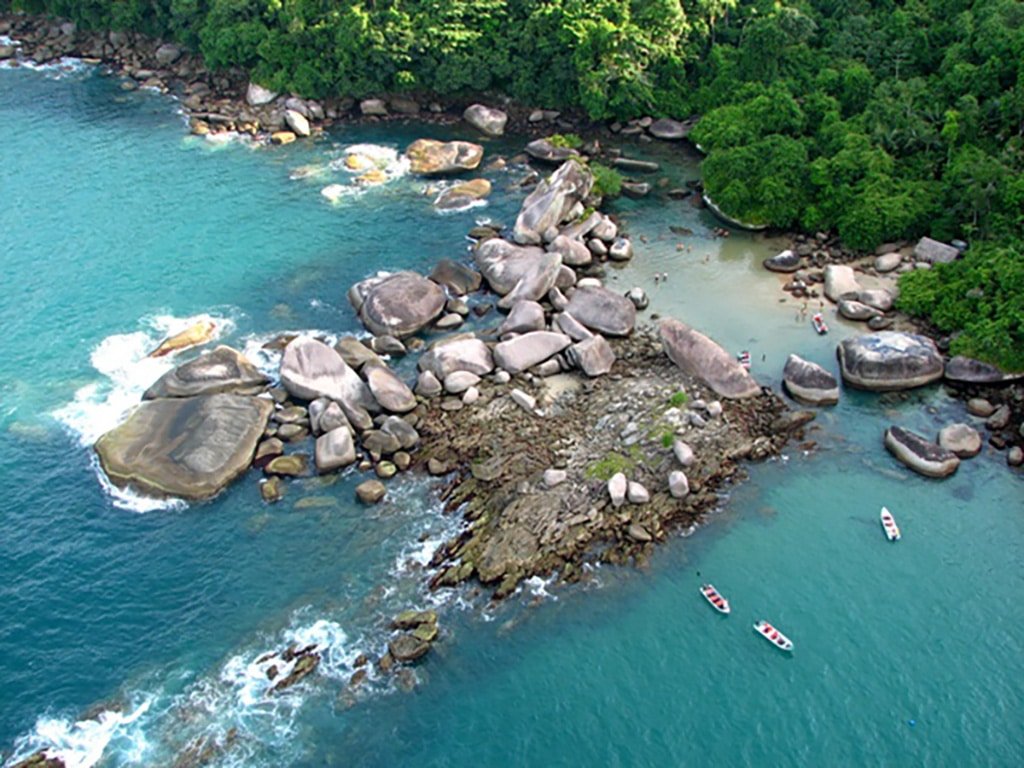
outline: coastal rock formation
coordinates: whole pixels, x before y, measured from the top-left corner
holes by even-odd
[[[491,351],[483,341],[467,334],[440,340],[433,344],[421,357],[418,363],[420,370],[431,373],[438,382],[443,381],[452,372],[462,370],[471,372],[480,376],[490,373],[495,368]]]
[[[977,455],[982,450],[982,439],[978,431],[968,424],[958,423],[941,428],[938,437],[938,445],[961,458],[969,458]]]
[[[292,109],[285,110],[285,122],[295,135],[301,137],[307,137],[311,135],[311,128],[308,120],[304,115],[297,111]]]
[[[616,359],[612,347],[603,336],[594,336],[572,345],[569,349],[569,356],[573,363],[577,367],[590,377],[594,377],[604,375],[610,371]]]
[[[320,474],[331,472],[352,464],[356,459],[356,453],[352,433],[345,427],[340,427],[323,434],[316,440],[314,453],[317,469]]]
[[[280,372],[281,382],[290,394],[301,399],[310,401],[324,397],[339,404],[350,422],[359,429],[367,429],[371,420],[368,413],[377,411],[377,403],[367,386],[334,349],[320,341],[301,335],[289,343],[284,352]]]
[[[560,254],[546,252],[538,247],[520,246],[498,238],[492,238],[479,243],[474,252],[475,263],[491,289],[503,297],[501,307],[510,308],[518,300],[536,301],[545,297],[556,284],[562,264]]]
[[[593,254],[581,240],[561,234],[547,246],[547,250],[559,254],[562,258],[562,263],[572,267],[588,266],[593,260]]]
[[[185,397],[226,392],[253,395],[263,390],[271,382],[245,356],[228,346],[219,346],[213,350],[202,354],[196,359],[186,363],[165,374],[146,390],[143,396],[145,400],[170,397]]]
[[[879,315],[879,311],[872,307],[859,301],[851,299],[843,299],[838,302],[838,310],[840,315],[845,318],[856,321],[866,321]]]
[[[787,249],[772,257],[765,259],[762,263],[765,268],[771,271],[783,273],[790,273],[795,272],[801,268],[803,259],[791,250]]]
[[[514,303],[509,314],[498,329],[499,335],[514,333],[523,333],[545,329],[545,315],[543,307],[535,301],[521,300]]]
[[[984,362],[958,355],[951,358],[946,364],[943,377],[948,381],[960,384],[979,384],[983,385],[998,384],[1024,379],[1024,373],[1007,374],[996,367]]]
[[[873,391],[893,391],[922,386],[941,378],[943,374],[943,360],[933,341],[921,335],[890,331],[882,331],[842,340],[838,348],[838,353],[843,380],[852,386]]]
[[[526,145],[525,150],[530,157],[540,161],[554,164],[563,162],[571,158],[579,157],[579,152],[574,149],[566,147],[556,146],[547,138],[541,138],[530,142]]]
[[[344,336],[333,347],[351,368],[358,371],[365,365],[369,363],[383,363],[379,355],[354,336]]]
[[[675,141],[684,139],[689,133],[691,125],[667,118],[661,118],[653,122],[647,129],[651,136],[663,140]]]
[[[498,366],[512,374],[519,373],[552,357],[566,348],[572,343],[570,338],[562,334],[548,331],[535,331],[512,338],[496,345],[493,352],[495,362]]]
[[[602,287],[579,287],[574,292],[564,312],[592,331],[611,336],[627,336],[633,331],[636,320],[636,307],[629,298]]]
[[[901,254],[896,252],[889,252],[876,257],[873,265],[876,271],[880,273],[886,273],[891,272],[899,267],[903,258]]]
[[[266,88],[254,82],[250,82],[247,87],[246,96],[246,102],[251,106],[262,106],[268,104],[277,98],[277,93]]]
[[[249,468],[273,407],[272,401],[241,395],[221,393],[217,394],[146,401],[139,406],[124,423],[102,436],[95,445],[103,470],[114,484],[159,497],[172,496],[198,500],[212,497]]]
[[[372,278],[355,286],[354,291],[362,296],[362,302],[358,309],[360,318],[368,330],[375,335],[391,335],[401,338],[414,334],[435,320],[444,310],[446,299],[443,289],[431,280],[413,271],[403,271],[380,278]]]
[[[513,236],[516,242],[525,245],[535,245],[541,243],[543,234],[549,229],[563,223],[574,207],[589,195],[593,185],[593,176],[590,169],[575,160],[569,160],[561,165],[552,175],[538,184],[523,203],[516,220]]]
[[[785,365],[783,373],[783,382],[788,393],[799,402],[812,405],[835,405],[839,399],[839,389],[837,380],[833,375],[822,367],[806,360],[794,354],[790,354]]]
[[[669,357],[685,374],[697,377],[711,387],[719,396],[734,399],[748,398],[760,394],[760,387],[745,368],[731,355],[711,339],[680,321],[669,318],[661,321],[659,328],[660,338]]]
[[[457,210],[469,207],[478,201],[485,199],[491,193],[491,182],[485,179],[474,179],[442,190],[434,202],[435,207],[441,210]]]
[[[405,413],[414,409],[417,403],[415,396],[410,388],[388,367],[380,363],[375,363],[364,366],[363,375],[372,394],[382,409],[395,413]]]
[[[937,478],[945,477],[955,472],[959,465],[960,460],[955,454],[910,431],[897,426],[893,426],[885,431],[884,443],[889,452],[908,467],[922,475]]]
[[[837,303],[843,298],[851,294],[854,299],[861,292],[862,288],[858,282],[854,270],[847,265],[833,264],[827,264],[824,271],[824,292],[826,297],[832,301]]]
[[[480,104],[473,104],[464,110],[463,119],[475,128],[488,136],[498,137],[503,135],[508,118],[507,114],[500,110]]]
[[[477,169],[483,157],[483,147],[477,144],[463,141],[442,142],[429,139],[419,139],[408,146],[405,153],[410,161],[410,170],[414,173],[424,175],[442,175]]]
[[[162,357],[183,349],[204,344],[212,339],[216,328],[215,323],[209,320],[201,320],[186,329],[163,340],[149,357]]]
[[[434,282],[446,288],[454,294],[462,296],[475,291],[479,289],[483,278],[479,272],[466,265],[447,259],[441,259],[435,266],[429,277]]]

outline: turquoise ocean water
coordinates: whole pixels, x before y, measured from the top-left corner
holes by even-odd
[[[336,334],[360,330],[344,297],[349,284],[380,269],[428,269],[439,257],[464,258],[464,233],[478,217],[510,222],[523,194],[514,187],[521,170],[487,172],[496,189],[487,207],[444,217],[432,211],[424,184],[392,165],[393,182],[355,194],[348,173],[327,167],[355,143],[398,149],[417,136],[466,136],[430,127],[387,125],[340,129],[323,140],[270,150],[193,139],[173,101],[152,93],[127,92],[89,68],[69,71],[0,70],[0,329],[0,692],[0,761],[49,746],[72,766],[172,765],[191,745],[231,741],[211,765],[638,766],[1019,765],[1024,751],[1024,515],[1024,487],[990,448],[944,483],[924,480],[895,465],[880,444],[883,428],[894,422],[926,432],[968,416],[936,386],[899,398],[845,392],[841,406],[822,413],[811,435],[821,447],[755,467],[702,530],[661,547],[647,570],[599,568],[587,585],[565,589],[535,582],[496,610],[471,593],[426,595],[421,564],[459,522],[442,515],[425,480],[394,483],[390,503],[369,511],[351,502],[357,474],[293,484],[284,503],[266,508],[250,476],[207,505],[157,507],[103,489],[88,448],[166,367],[143,358],[164,335],[203,315],[216,320],[222,338],[273,368],[258,346],[281,330],[315,330]],[[834,343],[852,329],[835,320],[829,337],[816,337],[758,263],[778,245],[742,236],[711,239],[712,221],[683,201],[620,202],[616,210],[636,239],[638,255],[610,284],[646,286],[655,311],[690,321],[733,349],[751,349],[757,379],[777,387],[786,353],[794,351],[834,369]],[[389,616],[411,604],[439,608],[444,635],[408,690],[377,677],[354,694],[345,689],[356,655],[382,651]],[[297,640],[327,648],[322,674],[283,697],[268,697],[259,655]],[[678,148],[644,147],[677,182],[696,176],[696,161]],[[751,631],[758,618],[768,618],[796,641],[793,657],[781,655]],[[716,616],[695,591],[704,579],[713,581],[733,602],[731,617]],[[888,546],[876,520],[882,503],[895,512],[905,537]],[[512,154],[518,142],[487,143],[488,155]],[[347,190],[333,203],[319,192],[335,182]]]

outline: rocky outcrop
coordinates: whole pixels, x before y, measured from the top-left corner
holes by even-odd
[[[491,193],[491,182],[485,179],[475,179],[443,189],[433,203],[439,210],[450,211],[465,209],[486,198]]]
[[[910,431],[894,425],[885,431],[884,444],[891,454],[904,464],[916,472],[929,477],[940,478],[950,475],[956,471],[960,461],[955,454]]]
[[[1024,373],[1009,374],[1005,373],[996,367],[984,362],[962,356],[954,356],[946,363],[944,374],[945,380],[959,384],[972,384],[986,385],[1001,384],[1024,379]]]
[[[202,396],[152,400],[142,403],[125,422],[99,439],[95,447],[103,470],[115,485],[134,489],[144,494],[161,497],[172,496],[198,500],[213,497],[249,467],[274,405],[270,400],[232,394],[215,394]]]
[[[590,330],[609,336],[627,336],[633,331],[636,320],[636,305],[628,298],[602,287],[580,287],[574,291],[565,312]]]
[[[163,375],[142,395],[145,400],[170,397],[185,397],[226,392],[253,395],[265,389],[270,380],[264,375],[242,354],[227,346],[219,346],[213,350],[202,354],[197,358]]]
[[[401,339],[415,333],[428,325],[440,316],[445,307],[446,297],[442,288],[431,280],[412,271],[403,271],[380,278],[372,278],[355,286],[353,290],[363,298],[358,310],[360,318],[368,330],[375,335],[391,335]]]
[[[788,393],[799,402],[812,405],[835,405],[839,399],[839,387],[836,378],[825,369],[794,354],[790,354],[784,367],[783,376],[784,385]]]
[[[445,287],[452,293],[458,295],[464,295],[477,290],[481,286],[482,277],[479,272],[466,265],[447,259],[442,259],[436,264],[429,277],[434,282]]]
[[[519,373],[552,357],[566,348],[572,343],[570,338],[562,334],[545,331],[536,331],[517,336],[496,345],[493,352],[495,363],[501,368],[512,374]]]
[[[568,147],[556,146],[547,138],[540,138],[528,143],[525,148],[526,153],[532,158],[540,161],[554,164],[558,163],[562,163],[569,159],[579,157],[579,151]]]
[[[662,320],[659,326],[660,338],[669,357],[685,374],[699,378],[720,396],[732,399],[742,399],[760,394],[760,387],[741,364],[713,340],[680,321],[670,318]]]
[[[475,262],[491,289],[503,297],[498,306],[511,309],[515,302],[522,300],[537,301],[545,297],[556,284],[562,264],[560,254],[546,252],[537,247],[521,246],[496,238],[481,242],[476,248],[474,254]]]
[[[469,334],[441,340],[433,344],[421,357],[418,363],[420,370],[431,373],[438,381],[442,381],[452,372],[461,370],[468,371],[481,376],[488,374],[494,369],[494,362],[491,351],[485,343]]]
[[[787,249],[772,257],[765,259],[762,263],[765,268],[771,271],[783,273],[788,273],[795,272],[801,268],[803,259],[791,250]]]
[[[545,232],[564,222],[575,206],[583,201],[590,193],[593,183],[593,176],[588,168],[575,160],[569,160],[561,165],[550,177],[540,183],[525,200],[517,217],[513,235],[516,243],[533,245],[541,243]]]
[[[882,331],[842,340],[838,348],[838,353],[843,380],[852,386],[873,391],[896,391],[925,385],[943,377],[943,361],[933,341],[921,335],[889,331]]]
[[[310,401],[323,397],[338,403],[351,423],[359,429],[367,429],[371,421],[368,413],[377,411],[377,404],[367,386],[334,349],[319,341],[305,336],[301,336],[291,341],[285,349],[281,364],[281,382],[290,394],[301,399]]]
[[[424,175],[444,175],[477,169],[483,157],[483,149],[480,145],[463,141],[442,142],[429,139],[419,139],[408,146],[405,153],[410,162],[410,170],[414,173]]]
[[[498,137],[503,135],[508,118],[507,114],[500,110],[480,104],[473,104],[464,110],[463,119],[475,128],[490,137]]]

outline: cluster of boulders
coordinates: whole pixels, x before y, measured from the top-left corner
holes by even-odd
[[[610,125],[611,133],[623,136],[633,136],[642,141],[648,141],[655,139],[670,141],[679,141],[687,138],[698,119],[692,117],[681,121],[668,118],[656,118],[649,116],[629,120],[625,123],[615,122]]]

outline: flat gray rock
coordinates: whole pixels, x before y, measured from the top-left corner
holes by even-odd
[[[668,357],[685,373],[701,379],[720,396],[732,399],[740,399],[755,396],[760,393],[760,387],[745,368],[718,344],[693,328],[675,319],[667,318],[660,322],[659,333]]]
[[[884,440],[887,450],[900,461],[916,472],[929,477],[940,478],[950,475],[956,471],[960,462],[959,458],[953,453],[915,433],[897,426],[893,426],[886,430]]]
[[[518,373],[553,357],[571,344],[571,339],[563,334],[546,331],[536,331],[518,336],[496,345],[493,352],[495,363],[501,368],[512,374]]]
[[[427,278],[413,271],[403,271],[380,278],[373,278],[362,282],[357,290],[364,298],[358,310],[360,318],[368,330],[375,335],[390,335],[401,338],[414,334],[434,321],[443,312],[447,298],[442,287]]]
[[[648,128],[648,132],[654,137],[662,140],[675,141],[687,138],[691,125],[667,118],[661,118],[653,122]]]
[[[240,395],[222,393],[202,396],[151,400],[142,403],[124,423],[102,436],[95,445],[103,470],[117,487],[129,487],[144,494],[160,497],[170,496],[196,500],[212,497],[249,468],[274,406],[271,400]]]
[[[480,104],[474,104],[466,108],[463,114],[463,119],[475,128],[488,136],[498,137],[503,135],[508,118],[507,114],[500,110]]]
[[[611,336],[627,336],[632,332],[636,322],[636,308],[631,300],[626,297],[602,287],[578,287],[573,293],[564,312],[592,331]]]
[[[839,399],[839,388],[837,378],[821,366],[806,360],[794,354],[790,354],[785,365],[783,373],[783,382],[788,393],[799,402],[812,405],[835,405]]]
[[[928,237],[923,237],[917,244],[914,249],[914,254],[915,260],[929,264],[942,263],[948,263],[956,260],[959,256],[959,250],[951,245],[946,244]]]
[[[942,377],[943,373],[943,361],[933,341],[921,335],[890,331],[880,331],[842,340],[838,348],[842,377],[850,386],[873,391],[894,391],[926,385]]]
[[[163,375],[144,393],[143,400],[172,397],[186,397],[229,392],[252,395],[262,391],[271,382],[244,355],[227,346],[219,346]]]
[[[876,257],[874,261],[874,267],[878,272],[883,273],[891,272],[899,267],[902,262],[902,255],[895,252],[889,252]]]
[[[480,376],[490,373],[494,368],[494,362],[491,351],[484,342],[468,334],[465,334],[436,342],[421,356],[418,365],[421,371],[430,372],[438,382],[443,381],[450,373],[460,370],[469,371]]]

